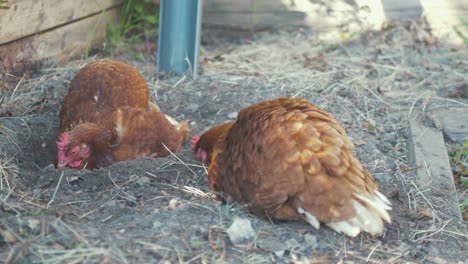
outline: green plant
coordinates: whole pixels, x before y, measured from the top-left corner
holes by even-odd
[[[450,162],[452,167],[452,171],[456,181],[462,183],[467,190],[468,188],[468,140],[461,145],[452,145],[449,153],[450,157]]]
[[[457,167],[457,170],[460,177],[462,181],[466,188],[468,188],[468,182],[463,180],[462,178],[466,179],[468,175],[468,140],[464,141],[463,145],[455,148],[451,155],[451,159],[452,165]]]
[[[461,23],[461,25],[457,25],[453,26],[453,28],[455,32],[463,41],[465,45],[468,45],[468,36],[467,36],[462,32],[462,28],[466,29],[468,32],[468,21],[464,20],[465,19],[460,19]]]
[[[456,183],[462,183],[465,189],[468,189],[468,139],[461,144],[453,145],[449,145],[449,150],[450,162],[454,178]],[[468,196],[464,195],[465,197],[460,205],[460,210],[465,221],[468,221]]]
[[[0,9],[9,9],[9,6],[7,5],[8,1],[9,0],[0,0]]]
[[[466,221],[468,221],[468,197],[466,197],[463,202],[460,206],[460,210],[462,214],[463,219]]]
[[[119,22],[115,25],[112,23],[108,23],[108,37],[112,46],[117,46],[127,38],[133,37],[138,39],[139,42],[142,42],[141,37],[137,36],[141,33],[149,32],[157,27],[159,20],[159,1],[151,0],[123,0],[119,15]],[[135,43],[135,40],[131,41]]]
[[[256,25],[258,24],[258,18],[256,17],[257,15],[257,6],[255,2],[256,1],[252,1],[248,9],[251,14],[250,15],[249,22],[249,26],[251,33],[253,33]]]

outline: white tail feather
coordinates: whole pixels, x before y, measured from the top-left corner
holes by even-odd
[[[305,217],[307,222],[311,225],[317,229],[321,228],[320,227],[320,223],[317,218],[308,212],[306,211],[302,208],[299,208],[297,209],[298,213],[303,214]]]
[[[368,210],[372,208],[373,209],[378,212],[378,215],[386,221],[386,222],[391,223],[390,215],[388,214],[387,210],[391,210],[391,208],[385,201],[381,199],[379,195],[378,195],[371,197],[366,197],[360,194],[354,193],[355,197],[359,199],[371,208],[367,209]],[[388,201],[386,198],[384,199]]]
[[[375,193],[386,205],[391,205],[391,203],[383,194],[376,190]]]
[[[360,233],[361,229],[360,227],[352,225],[348,219],[347,221],[333,222],[327,223],[327,226],[340,233],[343,233],[351,237],[355,237],[356,236]]]
[[[356,211],[356,216],[350,219],[336,222],[329,222],[325,224],[339,233],[343,233],[351,237],[355,237],[362,231],[366,232],[372,235],[377,235],[383,233],[384,227],[383,220],[391,224],[391,218],[387,211],[391,209],[389,200],[384,195],[377,191],[375,191],[375,196],[366,196],[362,194],[355,193],[352,201],[352,205]],[[308,223],[318,229],[320,225],[317,218],[302,208],[298,208],[298,213],[303,215]]]

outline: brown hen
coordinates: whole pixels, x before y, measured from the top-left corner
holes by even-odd
[[[114,162],[134,159],[145,156],[160,157],[168,155],[169,151],[176,152],[181,149],[189,133],[189,129],[186,122],[179,123],[172,118],[163,114],[157,105],[149,101],[149,91],[145,79],[136,69],[122,62],[106,59],[101,59],[86,66],[79,71],[71,82],[69,91],[64,99],[60,114],[60,135],[57,142],[58,152],[57,168],[69,167],[79,169],[92,169],[107,166]]]
[[[247,204],[253,213],[281,220],[303,220],[318,229],[321,222],[339,232],[353,237],[364,231],[374,235],[381,234],[384,228],[383,220],[390,224],[391,220],[387,211],[391,209],[389,200],[377,190],[377,186],[372,177],[352,153],[353,145],[348,138],[345,131],[336,121],[333,116],[303,99],[279,98],[274,100],[257,103],[240,111],[237,120],[211,128],[200,137],[196,136],[192,139],[192,147],[197,158],[209,164],[208,171],[209,181],[214,191],[223,198],[228,197],[240,204]]]

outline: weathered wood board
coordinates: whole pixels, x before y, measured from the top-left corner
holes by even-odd
[[[5,61],[7,60],[13,63],[32,62],[45,59],[52,59],[57,62],[63,62],[82,53],[88,48],[90,48],[103,41],[106,36],[106,29],[108,23],[116,20],[118,12],[118,7],[107,11],[60,27],[53,30],[46,31],[42,33],[37,34],[0,46],[0,57]],[[15,65],[11,65],[11,68],[15,68]]]
[[[456,35],[453,27],[461,24],[462,19],[468,22],[468,1],[464,0],[361,0],[350,1],[340,0],[331,1],[309,0],[241,0],[237,1],[225,0],[204,0],[203,20],[205,25],[224,26],[246,29],[253,29],[269,26],[286,26],[291,25],[308,26],[319,32],[326,32],[339,29],[338,35],[342,32],[349,32],[353,33],[371,29],[380,29],[384,22],[425,18],[428,22],[435,35],[451,44],[459,45],[463,40]],[[468,34],[468,30],[460,26],[459,30]]]
[[[435,116],[437,120],[441,125],[443,127],[444,133],[451,141],[463,142],[468,140],[468,108],[448,108],[444,109],[440,109],[435,112]]]
[[[425,126],[421,121],[417,120],[410,123],[411,136],[409,143],[410,154],[409,152],[410,162],[417,168],[414,182],[418,189],[418,196],[421,200],[426,202],[426,209],[433,213],[433,220],[440,225],[446,223],[444,230],[461,234],[466,236],[466,232],[459,207],[458,202],[457,194],[443,137],[442,132],[436,128]],[[430,246],[437,252],[437,248],[441,245],[449,246],[455,250],[460,250],[460,246],[459,242],[452,238],[446,236],[442,239],[434,234],[431,238]],[[440,232],[441,238],[444,232]]]
[[[91,16],[108,9],[118,6],[122,0],[97,0],[93,1],[81,0],[70,1],[52,0],[9,0],[7,3],[8,9],[0,9],[0,45],[53,28],[61,26],[86,17]]]

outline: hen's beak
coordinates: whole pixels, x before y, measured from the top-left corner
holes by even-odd
[[[68,164],[68,161],[61,161],[63,162],[58,162],[57,167],[57,169],[61,170],[65,168]]]

